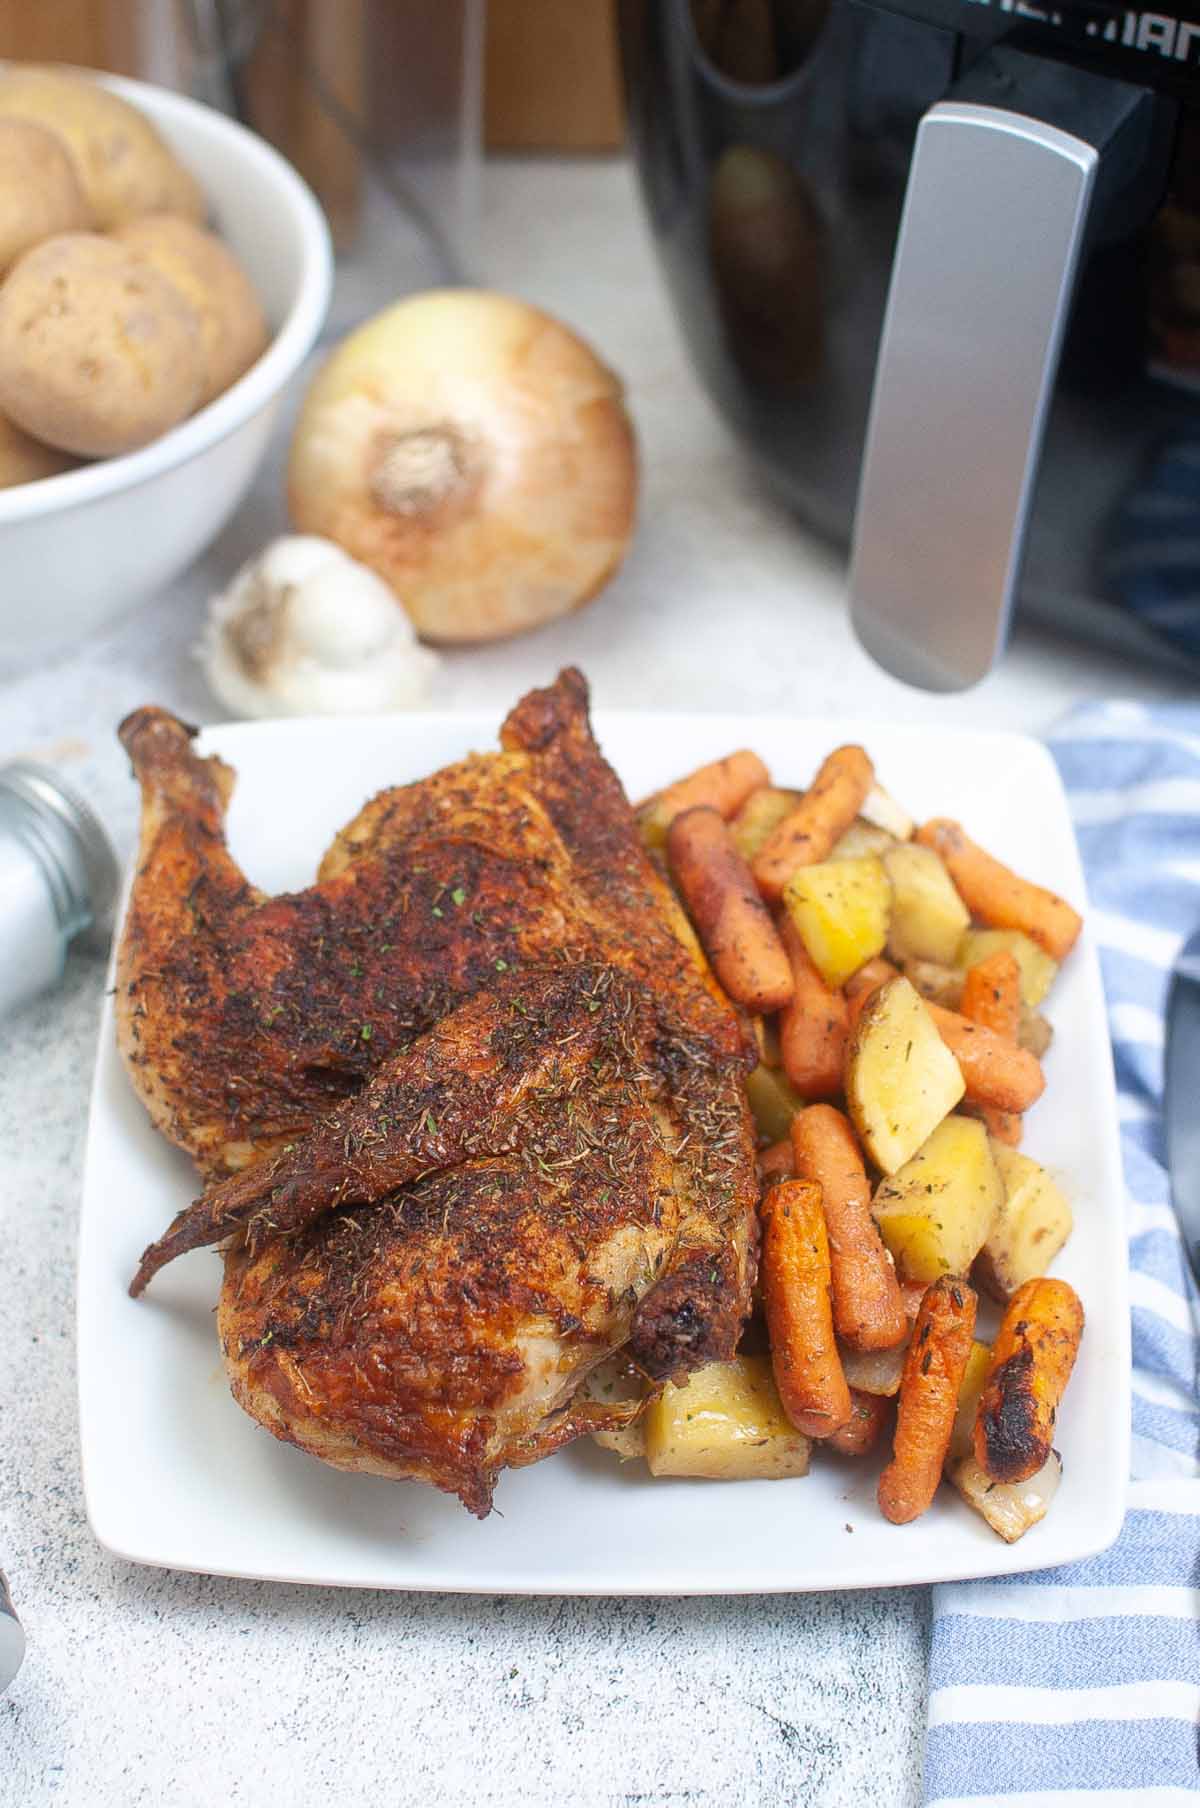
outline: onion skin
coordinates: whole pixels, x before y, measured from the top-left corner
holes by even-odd
[[[447,644],[489,641],[537,627],[576,608],[603,588],[623,559],[633,530],[637,477],[636,448],[619,381],[581,340],[553,318],[522,302],[485,291],[443,290],[407,298],[365,324],[336,349],[309,388],[293,438],[288,477],[288,504],[296,531],[329,537],[388,582],[424,639]]]

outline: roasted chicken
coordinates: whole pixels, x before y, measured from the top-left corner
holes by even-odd
[[[590,736],[583,679],[573,672],[525,698],[504,724],[502,748],[376,798],[337,839],[311,891],[269,900],[252,890],[225,850],[221,821],[233,774],[191,752],[189,731],[160,711],[139,711],[121,730],[144,788],[143,848],[119,960],[120,1033],[133,1080],[156,1121],[213,1178],[206,1192],[146,1254],[133,1288],[139,1292],[162,1262],[203,1242],[227,1244],[218,1327],[235,1396],[269,1430],[340,1467],[429,1480],[486,1514],[497,1474],[630,1411],[586,1398],[587,1376],[618,1349],[653,1377],[680,1377],[703,1362],[732,1355],[750,1299],[756,1190],[753,1136],[741,1080],[754,1054],[637,837],[628,803]]]

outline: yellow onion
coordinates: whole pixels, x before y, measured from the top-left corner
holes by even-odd
[[[482,290],[428,292],[399,302],[355,331],[334,351],[309,388],[293,438],[288,477],[289,508],[297,531],[329,537],[388,582],[423,637],[436,642],[484,641],[517,633],[561,616],[601,590],[624,556],[633,527],[637,455],[619,381],[582,340],[548,315],[520,301]]]

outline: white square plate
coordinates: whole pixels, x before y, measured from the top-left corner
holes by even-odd
[[[802,1481],[725,1483],[655,1480],[584,1441],[537,1465],[501,1477],[497,1512],[483,1524],[427,1486],[342,1474],[275,1440],[239,1411],[226,1387],[212,1323],[220,1271],[213,1251],[196,1251],[165,1270],[137,1304],[125,1292],[142,1248],[197,1191],[190,1163],[157,1135],[128,1084],[115,1048],[111,999],[104,1009],[86,1160],[79,1263],[79,1366],[83,1465],[88,1513],[100,1543],[125,1559],[180,1569],[315,1583],[422,1590],[617,1595],[824,1590],[998,1575],[1075,1559],[1106,1547],[1119,1532],[1128,1466],[1129,1346],[1123,1201],[1114,1088],[1097,955],[1086,932],[1050,999],[1056,1037],[1046,1062],[1048,1092],[1028,1117],[1025,1147],[1059,1174],[1076,1210],[1077,1229],[1056,1265],[1085,1301],[1087,1330],[1060,1424],[1065,1477],[1048,1518],[1016,1546],[1006,1546],[946,1488],[923,1519],[900,1529],[883,1522],[873,1500],[878,1467],[820,1458]],[[608,713],[597,718],[598,738],[633,798],[739,745],[758,749],[781,783],[803,783],[833,744],[858,739],[870,750],[884,784],[918,816],[958,816],[989,849],[1083,907],[1083,880],[1063,792],[1046,749],[1025,738],[835,721]],[[309,884],[322,851],[369,794],[496,742],[497,717],[434,715],[232,726],[205,731],[202,749],[220,752],[239,772],[228,826],[232,851],[259,885],[277,891]]]

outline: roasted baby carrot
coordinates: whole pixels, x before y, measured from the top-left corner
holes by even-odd
[[[903,1341],[908,1331],[908,1320],[896,1272],[870,1211],[871,1190],[854,1132],[846,1117],[830,1105],[816,1104],[798,1113],[792,1122],[791,1133],[795,1177],[816,1182],[821,1190],[830,1256],[833,1320],[837,1336],[853,1349],[867,1351],[889,1348]]]
[[[889,1397],[862,1392],[851,1388],[851,1418],[824,1442],[824,1447],[848,1456],[861,1456],[869,1453],[877,1444],[889,1417],[890,1405]]]
[[[794,1178],[794,1161],[791,1141],[785,1138],[773,1143],[759,1153],[758,1164],[764,1186],[769,1186],[782,1179]]]
[[[897,976],[898,968],[882,957],[878,956],[866,962],[848,981],[844,989],[848,1014],[848,1032],[852,1032],[869,1000],[883,983]]]
[[[930,1001],[925,1002],[942,1038],[957,1060],[963,1076],[968,1101],[1021,1114],[1041,1096],[1045,1083],[1041,1066],[1035,1057],[1016,1043]]]
[[[652,846],[661,846],[673,819],[688,808],[703,806],[713,808],[726,820],[733,817],[752,792],[770,783],[770,774],[758,754],[742,749],[700,768],[647,799],[637,810],[638,823],[644,839]]]
[[[1078,913],[1060,896],[1019,876],[972,841],[956,821],[936,818],[918,829],[916,840],[939,854],[948,869],[958,891],[973,917],[992,927],[1021,930],[1060,963],[1074,946],[1083,923]]]
[[[883,1516],[893,1523],[907,1523],[921,1515],[932,1502],[941,1474],[956,1414],[960,1385],[971,1348],[976,1308],[976,1293],[964,1280],[945,1275],[926,1289],[906,1357],[898,1396],[893,1455],[879,1479],[877,1498]]]
[[[874,782],[873,765],[862,747],[849,745],[837,749],[827,757],[799,804],[772,830],[753,863],[754,876],[766,898],[776,903],[787,881],[799,867],[825,861],[837,840],[852,823]]]
[[[830,1259],[820,1188],[812,1182],[792,1180],[776,1183],[762,1204],[763,1232],[760,1274],[776,1386],[788,1418],[805,1436],[825,1438],[844,1426],[851,1416],[851,1400],[834,1338],[830,1292]]]
[[[1062,1279],[1036,1277],[1018,1288],[1007,1307],[994,1343],[974,1430],[975,1459],[995,1482],[1018,1483],[1038,1473],[1051,1454],[1058,1406],[1074,1366],[1084,1323],[1083,1306],[1073,1288]]]
[[[848,1011],[845,995],[829,987],[816,969],[791,918],[784,912],[779,919],[780,935],[791,964],[793,979],[793,997],[779,1015],[780,1056],[785,1073],[802,1097],[821,1098],[837,1095],[842,1089],[847,1041]]]
[[[1019,966],[1014,955],[1008,950],[998,950],[968,969],[965,977],[959,1009],[961,1015],[1014,1042],[1018,1037],[1022,1012]]]
[[[749,869],[733,847],[726,824],[714,808],[699,805],[675,817],[667,833],[667,853],[671,870],[717,976],[730,996],[755,1012],[774,1011],[791,1000],[793,989],[792,966],[770,914],[759,895]]]

